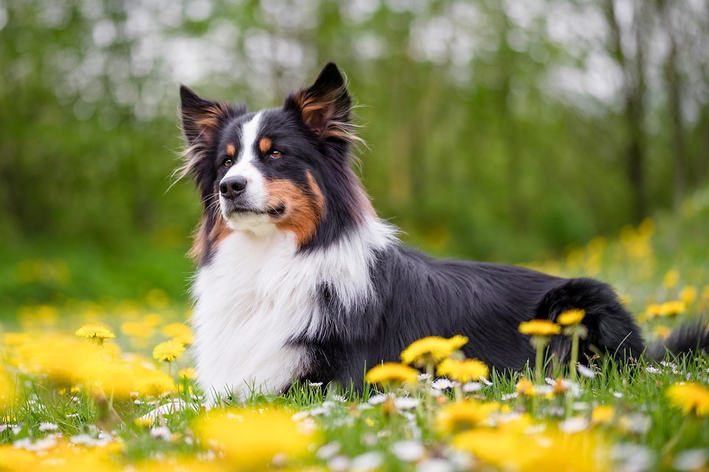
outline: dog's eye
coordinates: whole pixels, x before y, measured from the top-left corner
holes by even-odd
[[[229,168],[227,167],[231,167],[233,164],[233,160],[229,158],[228,158],[223,161],[223,166]]]
[[[278,158],[282,157],[282,152],[278,150],[272,150],[269,154],[270,157],[274,159],[278,159]]]

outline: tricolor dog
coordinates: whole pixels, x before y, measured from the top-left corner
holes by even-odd
[[[581,345],[583,353],[605,352],[622,360],[639,356],[647,349],[637,325],[609,286],[593,279],[565,279],[515,266],[434,258],[405,247],[398,241],[396,228],[379,218],[351,165],[351,146],[357,140],[350,122],[351,98],[339,69],[332,63],[326,65],[313,85],[288,94],[282,107],[251,112],[244,106],[203,99],[186,87],[181,87],[181,120],[188,146],[183,174],[193,177],[201,194],[204,212],[191,251],[198,265],[193,288],[195,303],[192,321],[196,336],[194,350],[199,383],[213,400],[215,394],[284,391],[295,381],[332,382],[362,388],[365,370],[383,361],[396,361],[404,348],[419,338],[434,335],[449,337],[460,333],[470,339],[463,349],[465,356],[479,359],[498,370],[518,370],[535,361],[528,337],[518,332],[519,323],[536,318],[555,320],[560,313],[571,308],[585,309],[588,335]],[[652,357],[662,356],[664,349],[683,350],[709,346],[708,330],[700,324],[680,330],[662,345],[651,346]],[[568,361],[570,345],[560,335],[549,348],[562,362]]]

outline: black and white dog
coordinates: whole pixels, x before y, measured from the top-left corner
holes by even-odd
[[[448,337],[461,333],[470,339],[463,349],[466,356],[480,359],[496,370],[518,370],[534,359],[528,337],[517,332],[519,323],[535,318],[554,320],[562,311],[572,308],[584,309],[588,336],[582,345],[583,352],[603,351],[622,359],[639,357],[646,349],[639,328],[609,286],[592,279],[564,279],[514,266],[452,260],[437,260],[399,245],[394,228],[378,218],[363,187],[350,166],[350,145],[356,140],[350,122],[351,99],[337,66],[328,63],[312,86],[288,94],[282,107],[249,113],[244,105],[234,106],[202,99],[187,87],[181,87],[182,126],[189,145],[183,172],[197,182],[205,209],[191,253],[199,263],[193,290],[196,303],[192,320],[196,335],[195,352],[199,383],[210,396],[218,392],[281,391],[298,379],[361,386],[365,370],[383,361],[396,361],[404,348],[417,339],[432,335]],[[707,330],[699,325],[681,331],[667,342],[668,348],[679,350],[709,346]],[[562,362],[568,360],[569,346],[561,337],[552,343],[552,349]],[[664,346],[654,346],[654,357],[664,353]]]

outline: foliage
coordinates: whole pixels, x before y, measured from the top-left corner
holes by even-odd
[[[165,232],[184,240],[197,220],[200,202],[186,184],[169,185],[180,144],[176,113],[178,82],[186,83],[210,98],[245,100],[252,109],[279,105],[286,90],[308,83],[325,61],[335,60],[346,72],[359,106],[357,121],[368,147],[360,149],[363,179],[383,217],[395,219],[412,243],[438,254],[521,261],[616,229],[628,221],[674,205],[706,182],[709,166],[708,113],[707,2],[650,2],[609,0],[588,3],[565,0],[526,3],[473,1],[365,1],[303,0],[226,2],[221,0],[126,2],[71,0],[51,3],[31,0],[0,3],[0,182],[0,237],[15,246],[41,238],[61,242],[92,239],[102,250],[112,250],[137,234],[160,240]],[[629,175],[630,152],[638,154],[642,166]],[[642,193],[643,214],[636,212],[637,193]]]

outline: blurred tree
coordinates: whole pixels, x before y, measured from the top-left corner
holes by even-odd
[[[200,210],[195,194],[186,184],[169,188],[175,150],[181,147],[176,115],[178,83],[186,83],[206,97],[244,99],[251,109],[282,104],[284,92],[311,81],[324,62],[334,60],[344,69],[358,103],[358,122],[368,147],[359,150],[363,178],[381,214],[402,227],[409,242],[440,254],[520,261],[582,241],[673,204],[707,181],[709,167],[709,6],[706,1],[689,2],[606,0],[600,4],[578,0],[545,0],[521,2],[418,0],[244,0],[237,2],[222,0],[65,0],[58,2],[0,0],[0,237],[9,240],[89,238],[111,247],[140,234],[183,243]]]

